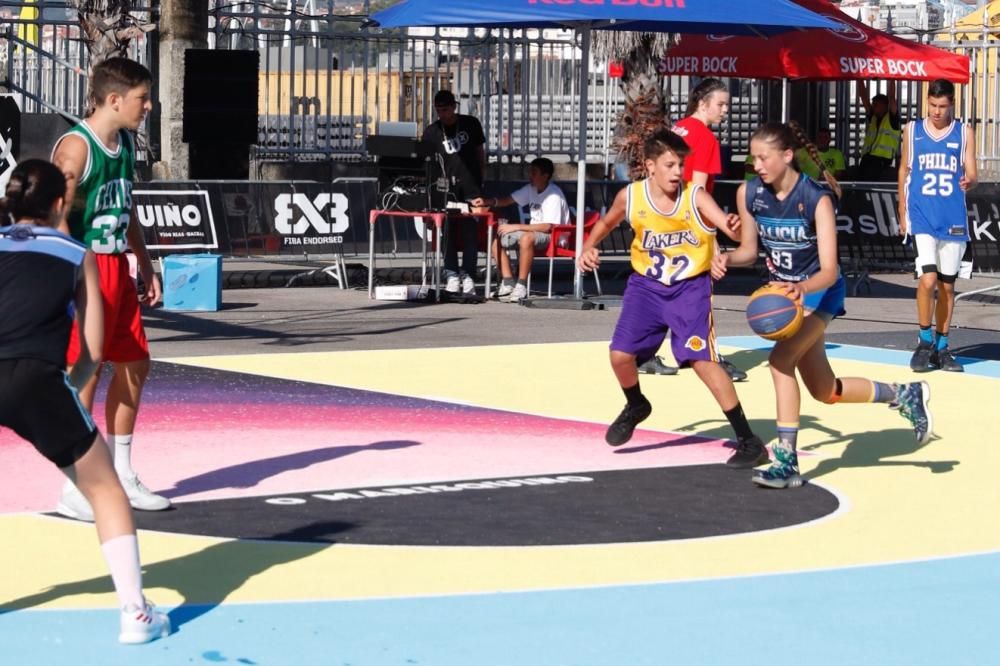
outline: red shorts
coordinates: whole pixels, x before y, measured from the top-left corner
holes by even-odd
[[[105,361],[125,363],[150,359],[148,344],[141,318],[139,303],[135,283],[130,274],[127,257],[123,254],[96,254],[104,314],[104,330],[103,357]],[[73,366],[79,355],[79,338],[77,325],[74,321],[67,353],[67,364]]]

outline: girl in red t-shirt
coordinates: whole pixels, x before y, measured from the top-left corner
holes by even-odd
[[[727,87],[722,81],[716,78],[706,78],[690,92],[687,112],[688,116],[676,123],[671,130],[683,138],[692,151],[685,160],[683,177],[685,181],[701,185],[710,193],[713,189],[715,176],[722,174],[720,143],[708,126],[720,123],[728,113],[730,97]]]
[[[727,86],[718,78],[704,78],[690,93],[687,112],[688,116],[676,123],[671,130],[683,138],[692,151],[685,160],[683,177],[684,181],[702,185],[710,194],[713,190],[715,177],[722,174],[721,153],[719,141],[708,127],[722,122],[728,113],[730,98]],[[747,373],[734,366],[719,354],[720,363],[734,382],[747,379]],[[737,451],[733,463],[756,461],[756,451]]]

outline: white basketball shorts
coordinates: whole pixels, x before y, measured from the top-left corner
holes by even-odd
[[[936,266],[939,276],[958,276],[966,246],[966,241],[942,240],[927,234],[915,234],[914,239],[914,247],[916,251],[915,265],[918,276],[923,274],[924,267]]]

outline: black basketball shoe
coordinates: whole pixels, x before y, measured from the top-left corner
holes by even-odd
[[[665,364],[660,356],[655,356],[638,367],[638,371],[643,374],[662,375],[676,375],[678,372],[678,368],[673,366],[669,366]]]
[[[940,350],[935,350],[931,355],[929,361],[934,368],[952,372],[964,372],[964,368],[955,358],[948,347]]]
[[[606,434],[606,442],[612,446],[619,446],[630,440],[637,425],[647,418],[651,414],[652,408],[650,403],[644,398],[643,402],[635,405],[627,404],[620,414],[609,427]]]
[[[934,370],[937,367],[931,362],[932,356],[935,350],[933,344],[929,342],[920,341],[910,360],[910,367],[912,371],[921,373]]]
[[[745,381],[748,376],[746,372],[738,368],[724,358],[720,357],[719,363],[730,377],[733,382],[738,382]]]
[[[735,469],[747,469],[762,465],[770,461],[770,458],[766,447],[759,437],[755,436],[749,439],[739,441],[735,453],[726,461],[726,466]]]

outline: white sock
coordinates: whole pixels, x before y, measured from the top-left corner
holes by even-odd
[[[132,433],[125,435],[112,435],[112,439],[114,444],[113,456],[115,469],[119,477],[126,478],[134,474],[131,465],[130,455],[131,451]]]
[[[120,607],[124,609],[130,605],[140,608],[144,608],[144,598],[142,592],[142,576],[137,539],[134,533],[112,538],[100,545],[108,567],[119,599]]]

